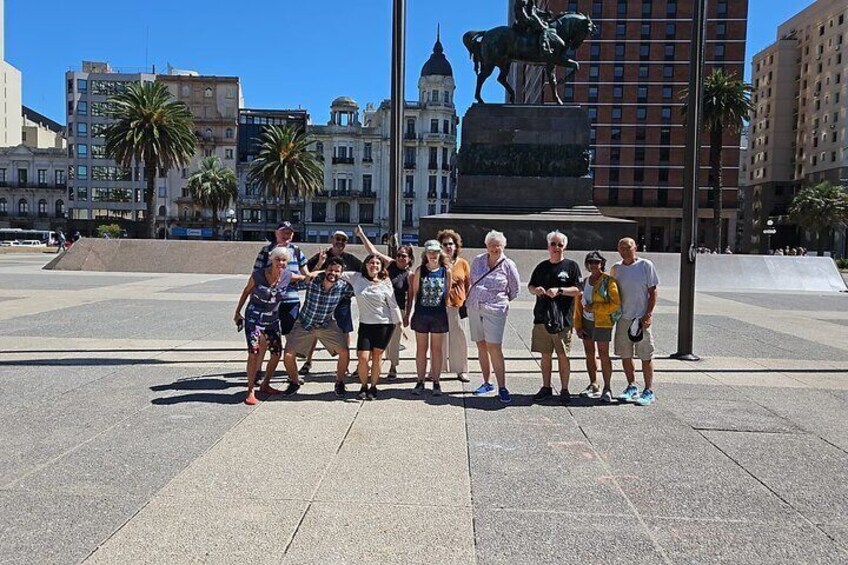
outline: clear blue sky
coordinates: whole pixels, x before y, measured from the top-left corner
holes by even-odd
[[[341,95],[352,96],[362,105],[388,98],[390,86],[391,0],[302,0],[228,0],[6,0],[6,59],[23,72],[24,104],[64,124],[64,72],[85,60],[107,60],[115,67],[142,67],[155,64],[158,72],[168,64],[206,74],[239,75],[247,107],[292,108],[300,106],[309,110],[314,123],[326,123],[330,100]],[[431,52],[437,25],[441,23],[442,39],[458,84],[456,102],[461,115],[472,101],[474,81],[472,65],[460,40],[464,30],[488,28],[506,22],[507,0],[408,0],[407,99],[416,98],[419,70]],[[774,40],[777,25],[809,4],[808,0],[750,0],[746,59]],[[491,101],[503,101],[502,89],[492,79],[483,96]],[[318,24],[320,36],[307,29]]]

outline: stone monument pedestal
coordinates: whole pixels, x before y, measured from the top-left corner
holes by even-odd
[[[466,113],[462,127],[462,143],[458,158],[458,173],[456,198],[450,213],[420,218],[419,241],[433,238],[439,229],[452,228],[460,232],[467,245],[479,246],[487,232],[493,229],[504,232],[511,248],[538,248],[546,246],[545,235],[557,229],[569,236],[569,247],[573,249],[614,248],[621,237],[636,236],[636,222],[604,216],[594,205],[592,197],[593,181],[588,175],[590,126],[585,112],[581,107],[474,104]]]

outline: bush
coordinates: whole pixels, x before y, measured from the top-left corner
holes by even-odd
[[[98,237],[103,238],[106,234],[110,238],[116,239],[122,237],[122,231],[121,227],[117,224],[104,224],[97,227],[97,231]]]
[[[837,259],[836,261],[837,267],[841,270],[848,270],[848,258],[844,259]]]

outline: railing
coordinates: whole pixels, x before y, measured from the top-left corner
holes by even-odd
[[[373,158],[369,157],[363,157],[362,160],[363,163],[371,163],[373,162]]]
[[[408,190],[404,191],[404,198],[415,198],[415,191],[413,190]]]
[[[438,165],[437,161],[430,161],[428,164],[428,168],[432,170],[436,170],[439,168]]]
[[[415,169],[416,167],[416,163],[411,161],[409,162],[405,162],[404,164],[404,168],[407,169]]]
[[[335,157],[335,155],[332,159],[332,163],[335,164],[354,164],[354,158],[352,157]]]
[[[452,170],[452,166],[448,163],[443,163],[441,167],[442,170],[446,171],[450,171]]]

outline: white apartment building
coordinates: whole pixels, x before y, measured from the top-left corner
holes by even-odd
[[[316,141],[315,149],[324,161],[324,191],[306,203],[304,217],[305,241],[326,242],[334,231],[343,230],[352,237],[354,227],[361,223],[368,237],[380,241],[389,231],[389,169],[390,101],[384,101],[376,108],[369,104],[360,118],[360,106],[351,98],[341,97],[332,101],[329,123],[324,126],[309,126],[308,131]],[[454,104],[455,85],[451,65],[445,56],[441,41],[437,38],[431,56],[422,68],[418,84],[418,101],[406,102],[404,114],[403,185],[403,241],[413,243],[418,242],[418,219],[423,216],[447,212],[453,195],[457,116]]]
[[[753,56],[752,63],[753,100],[755,109],[751,119],[747,169],[746,205],[751,208],[743,246],[764,253],[765,240],[761,233],[768,219],[773,219],[778,231],[772,238],[773,247],[803,244],[796,228],[787,221],[788,208],[797,188],[825,181],[844,184],[848,178],[848,137],[846,133],[846,98],[848,94],[848,6],[844,0],[818,0],[778,27],[777,41]]]

